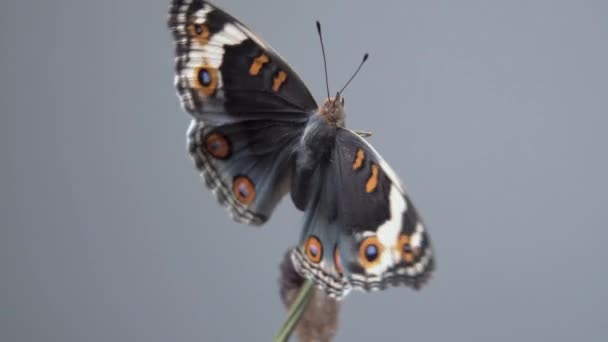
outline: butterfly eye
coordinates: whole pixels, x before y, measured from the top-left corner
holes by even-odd
[[[345,102],[345,100],[342,96],[341,101],[341,105],[344,106]]]
[[[410,239],[408,235],[401,235],[398,241],[397,246],[398,251],[405,262],[409,264],[413,262],[414,258],[414,251],[411,246],[410,241]]]
[[[320,241],[317,237],[313,235],[308,238],[305,245],[305,252],[310,261],[314,263],[318,263],[322,260],[323,250],[322,245]]]
[[[382,246],[377,237],[373,236],[366,239],[360,244],[359,251],[359,260],[360,264],[366,268],[372,267],[376,265],[380,262],[380,255],[382,252]]]

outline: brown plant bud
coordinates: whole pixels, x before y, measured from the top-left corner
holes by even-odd
[[[338,324],[338,318],[340,307],[339,302],[328,296],[321,289],[316,289],[296,327],[296,333],[300,342],[328,342],[332,340],[337,330]],[[291,250],[288,250],[285,255],[280,267],[281,276],[279,282],[281,299],[288,310],[296,298],[305,280],[294,268],[291,259]]]

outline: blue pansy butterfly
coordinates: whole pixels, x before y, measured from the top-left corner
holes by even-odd
[[[196,0],[173,0],[170,9],[169,25],[176,43],[176,88],[183,107],[193,118],[188,133],[188,149],[207,186],[236,221],[254,225],[265,224],[282,197],[288,193],[297,208],[306,213],[300,242],[290,256],[298,273],[313,281],[329,295],[340,299],[352,289],[372,290],[383,289],[390,285],[407,285],[418,288],[424,284],[435,267],[430,241],[425,226],[395,173],[370,144],[355,132],[344,127],[344,99],[339,93],[319,107],[303,82],[285,61],[267,44],[238,20],[206,1]]]

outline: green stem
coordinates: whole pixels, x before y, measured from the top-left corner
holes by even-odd
[[[313,282],[309,280],[305,280],[300,290],[296,299],[292,304],[289,310],[287,318],[284,322],[273,341],[276,342],[286,342],[289,338],[291,334],[305,310],[314,292]]]

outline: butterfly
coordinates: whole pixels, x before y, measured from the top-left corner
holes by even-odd
[[[301,79],[275,50],[238,20],[209,2],[200,0],[173,0],[170,7],[168,24],[175,41],[175,84],[183,109],[193,117],[187,134],[188,150],[206,185],[235,221],[253,225],[262,225],[268,220],[279,201],[288,193],[297,208],[304,212],[304,224],[299,244],[291,251],[291,259],[296,270],[332,297],[341,299],[353,289],[371,291],[404,284],[417,289],[426,283],[435,266],[431,244],[426,228],[395,172],[365,139],[344,126],[344,99],[339,93],[319,106]]]

